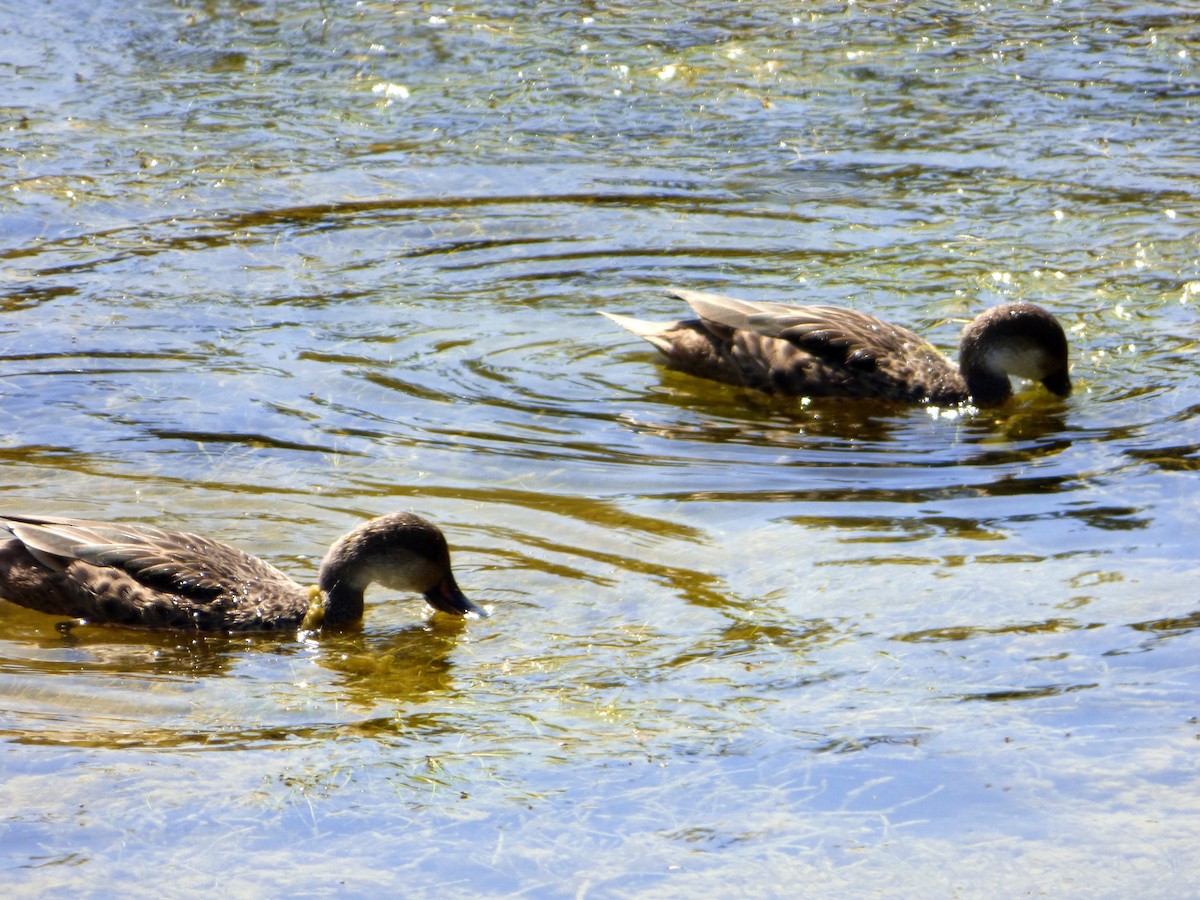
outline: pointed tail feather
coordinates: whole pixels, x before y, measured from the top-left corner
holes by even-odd
[[[651,343],[663,353],[668,353],[670,349],[670,343],[663,336],[664,331],[671,326],[622,315],[599,311],[603,315],[627,330]]]

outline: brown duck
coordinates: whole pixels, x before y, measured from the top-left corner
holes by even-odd
[[[47,613],[105,624],[150,628],[207,631],[273,631],[347,625],[363,617],[365,589],[375,581],[391,589],[419,591],[436,610],[456,615],[488,615],[464,596],[451,573],[449,551],[444,536],[433,523],[410,513],[395,513],[370,520],[336,541],[321,562],[317,587],[303,587],[272,566],[229,545],[192,534],[143,526],[72,519],[13,515],[0,516],[0,527],[12,533],[12,538],[0,542],[0,598]]]
[[[667,293],[686,301],[700,318],[661,324],[603,312],[612,320],[653,344],[667,357],[668,365],[690,374],[773,393],[817,397],[844,397],[946,406],[971,402],[979,406],[999,405],[1012,395],[1009,375],[1036,380],[1061,398],[1070,394],[1067,342],[1062,327],[1050,313],[1030,303],[1008,303],[985,311],[966,326],[960,338],[958,367],[914,332],[864,313],[830,306],[799,306],[747,301],[700,291],[673,289]]]

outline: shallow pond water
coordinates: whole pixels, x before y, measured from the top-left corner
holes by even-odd
[[[329,541],[369,515],[409,508],[435,519],[449,535],[460,583],[493,617],[449,623],[416,598],[373,592],[361,630],[313,637],[184,635],[79,627],[0,601],[0,871],[25,895],[227,891],[236,896],[396,892],[436,896],[925,895],[1178,895],[1199,873],[1197,604],[1200,430],[1200,142],[1196,119],[1200,22],[1186,3],[519,4],[111,2],[56,4],[33,18],[0,1],[0,510],[150,522],[225,538],[309,579]],[[1075,393],[1064,402],[1030,386],[1000,410],[956,412],[772,399],[664,370],[653,349],[596,314],[601,309],[667,321],[683,311],[662,289],[675,284],[767,300],[853,305],[913,327],[950,352],[964,320],[999,300],[1026,299],[1048,307],[1069,331]]]

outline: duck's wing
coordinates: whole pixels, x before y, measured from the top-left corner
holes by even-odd
[[[96,566],[117,568],[147,588],[200,600],[225,596],[245,596],[249,588],[256,592],[273,585],[296,589],[295,583],[276,568],[227,544],[189,533],[168,531],[147,526],[115,524],[76,519],[9,515],[0,517],[0,524],[12,533],[38,562],[52,570],[65,571],[72,561],[81,561]]]
[[[705,321],[786,341],[808,354],[830,364],[871,372],[887,360],[901,358],[918,350],[936,352],[929,344],[913,332],[870,315],[846,308],[825,306],[795,306],[783,304],[747,301],[718,294],[682,289],[670,289],[670,294],[684,300]]]
[[[670,340],[667,335],[673,325],[653,322],[608,312],[600,310],[600,313],[620,326],[651,343],[662,352],[669,355],[672,349]]]

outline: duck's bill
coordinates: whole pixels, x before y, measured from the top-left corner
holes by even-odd
[[[469,600],[458,587],[452,575],[447,575],[444,579],[424,594],[425,598],[430,605],[440,612],[461,616],[472,614],[482,617],[489,617],[487,611]]]
[[[1066,397],[1070,395],[1072,387],[1069,375],[1066,370],[1051,375],[1041,380],[1044,386],[1059,397]]]

